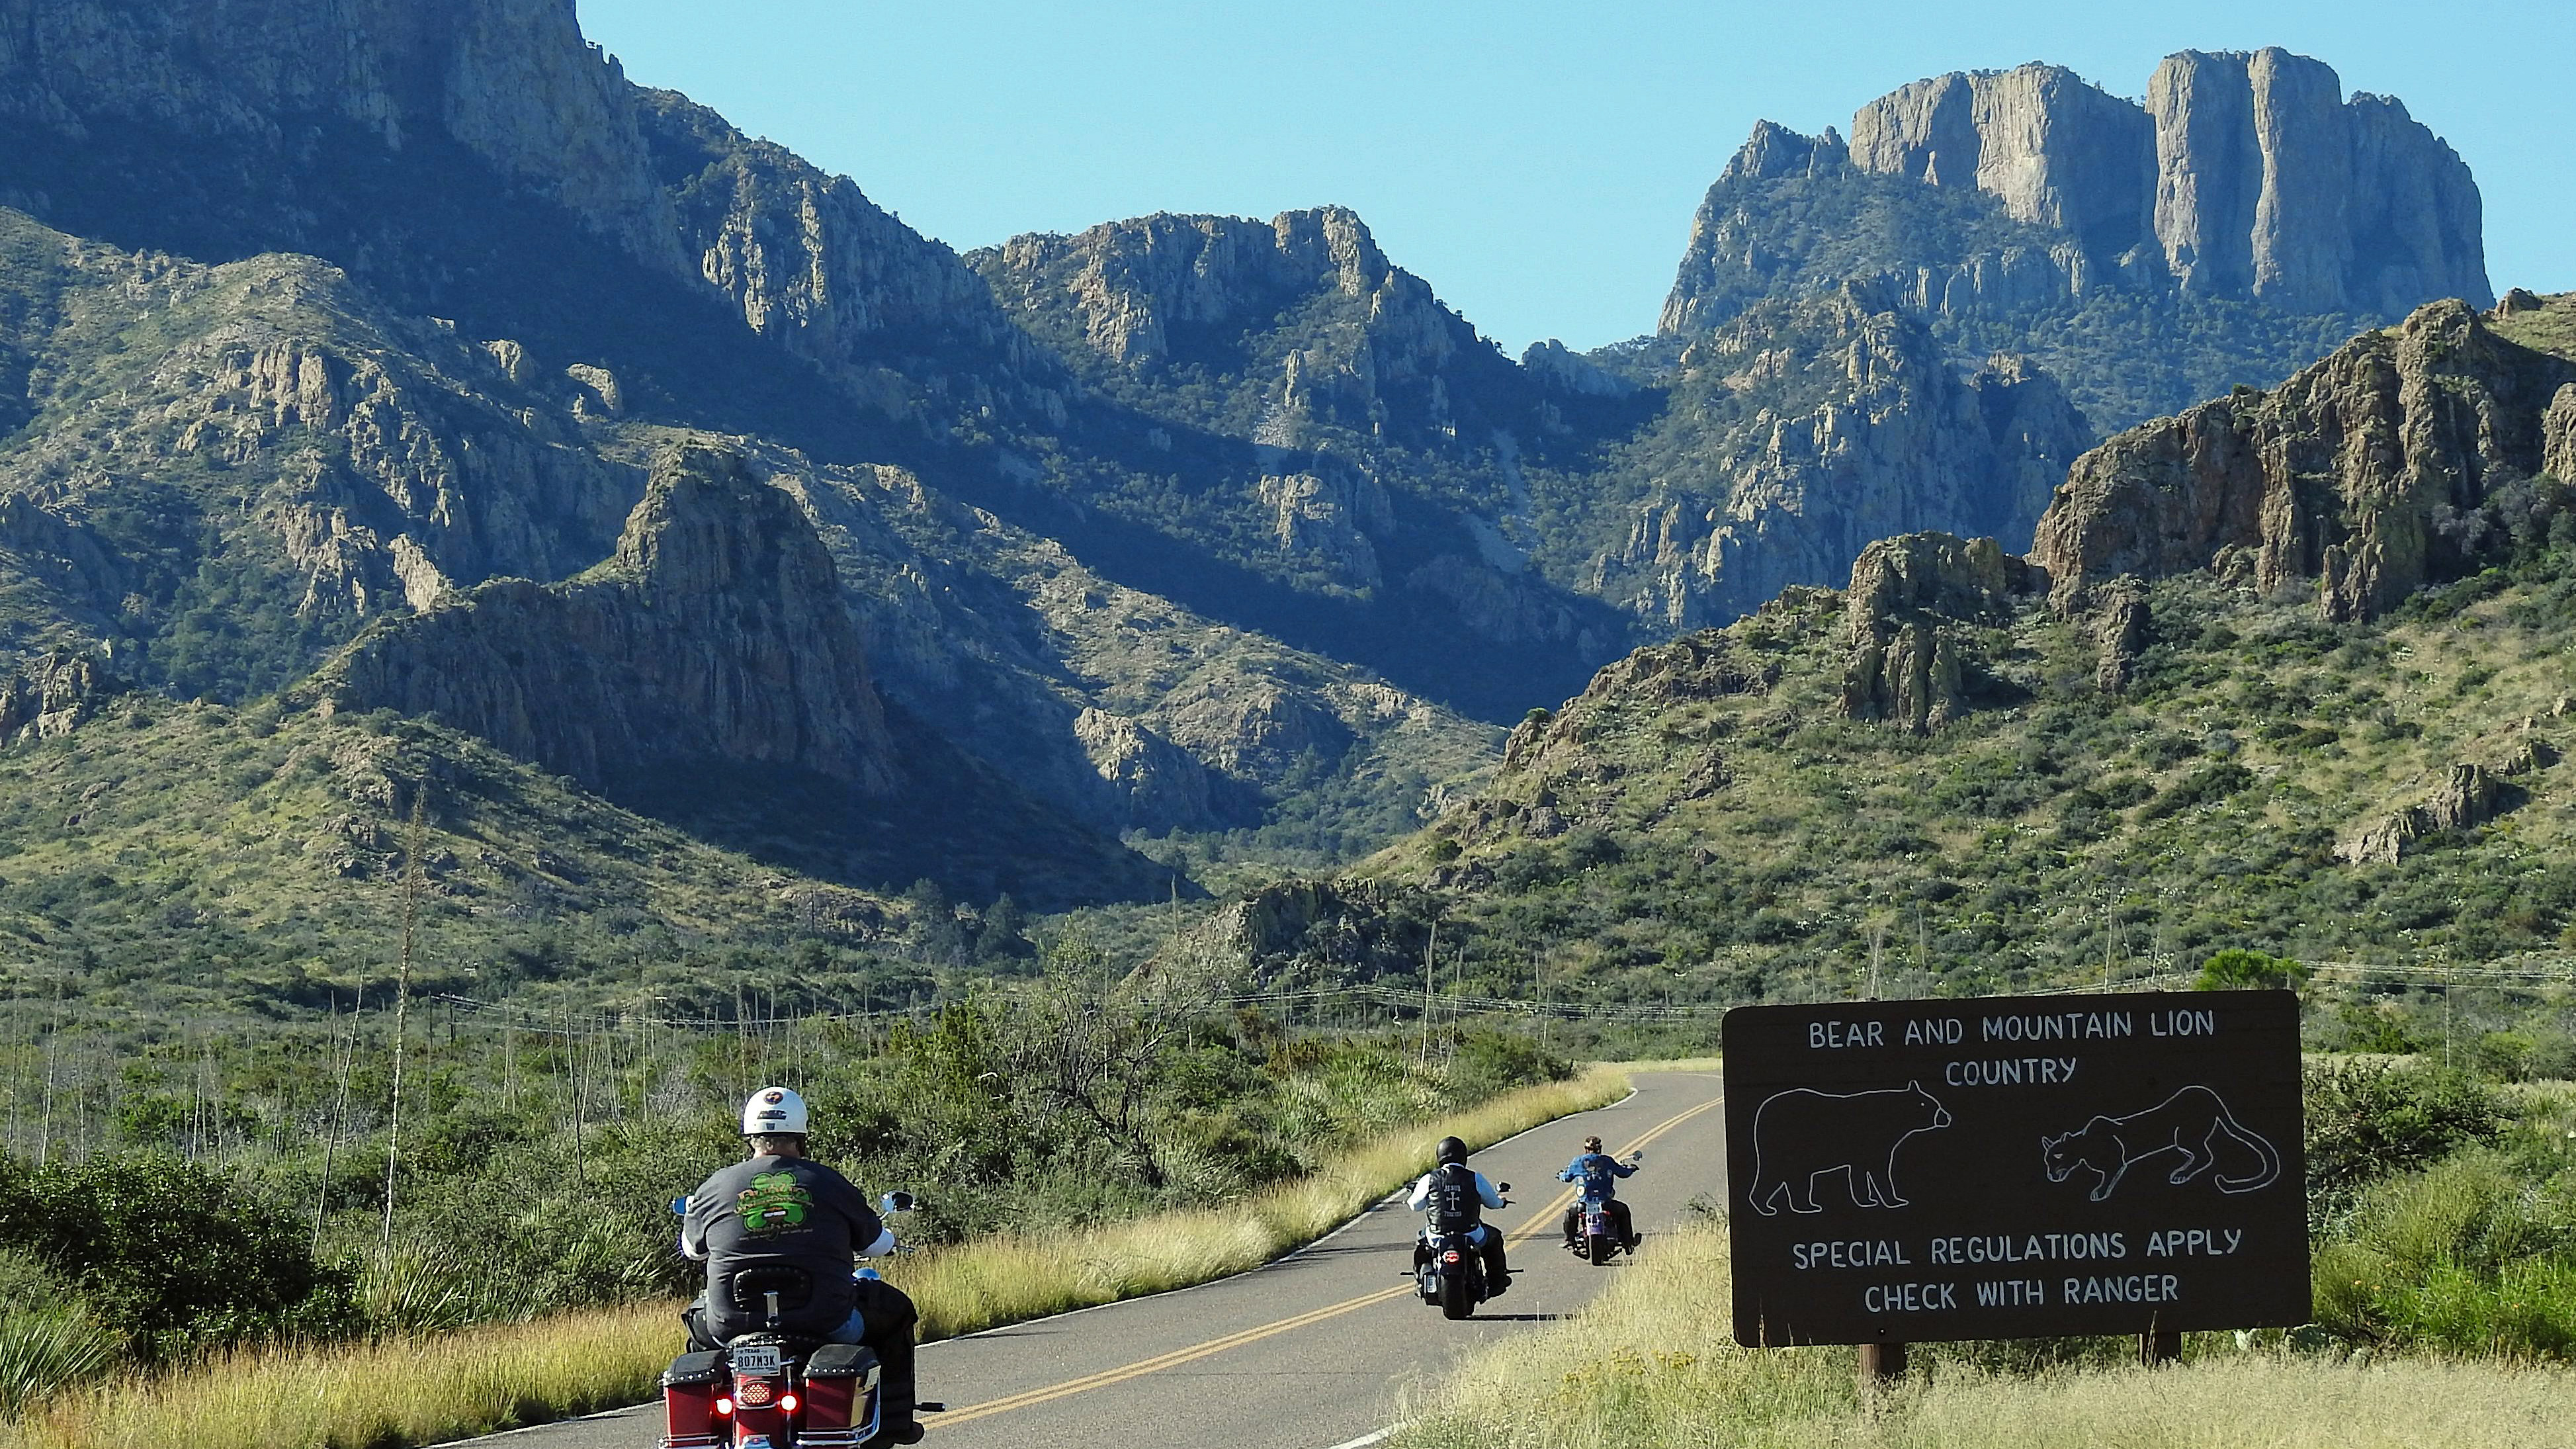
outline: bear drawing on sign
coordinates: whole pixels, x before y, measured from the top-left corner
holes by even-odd
[[[1814,1180],[1828,1174],[1845,1173],[1853,1203],[1861,1208],[1907,1206],[1896,1187],[1895,1156],[1902,1143],[1918,1133],[1950,1126],[1951,1113],[1916,1082],[1907,1086],[1839,1095],[1804,1088],[1780,1092],[1763,1102],[1754,1117],[1754,1177],[1747,1201],[1752,1210],[1765,1216],[1776,1215],[1775,1199],[1786,1193],[1791,1210],[1803,1214],[1821,1212]]]
[[[2079,1167],[2091,1170],[2098,1178],[2088,1197],[2093,1203],[2108,1199],[2132,1164],[2170,1152],[2182,1155],[2166,1179],[2175,1186],[2188,1183],[2215,1165],[2220,1139],[2230,1139],[2249,1151],[2257,1164],[2251,1173],[2235,1177],[2215,1176],[2210,1180],[2221,1192],[2233,1194],[2256,1190],[2275,1181],[2281,1169],[2280,1155],[2268,1140],[2238,1124],[2223,1099],[2209,1087],[2195,1085],[2183,1087],[2158,1106],[2123,1117],[2095,1116],[2083,1129],[2043,1139],[2045,1168],[2050,1182],[2063,1182]]]

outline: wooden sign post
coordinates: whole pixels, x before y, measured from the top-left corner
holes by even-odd
[[[2311,1317],[2296,997],[2278,991],[2120,994],[1749,1007],[1727,1013],[1724,1036],[1735,1335],[1744,1345],[1861,1344],[1865,1380],[1902,1375],[1907,1342],[2077,1335],[2137,1335],[2145,1362],[2170,1361],[2185,1330],[2299,1325]]]

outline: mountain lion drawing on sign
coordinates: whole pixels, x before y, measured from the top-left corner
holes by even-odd
[[[2088,1195],[2091,1202],[2107,1200],[2132,1165],[2169,1152],[2182,1154],[2166,1180],[2173,1185],[2187,1184],[2215,1165],[2220,1138],[2231,1139],[2249,1151],[2259,1164],[2251,1175],[2211,1177],[2219,1191],[2232,1194],[2256,1190],[2273,1182],[2280,1172],[2280,1155],[2269,1141],[2239,1124],[2221,1096],[2205,1085],[2184,1086],[2159,1106],[2121,1117],[2095,1116],[2083,1129],[2043,1140],[2044,1160],[2050,1182],[2064,1182],[2079,1166],[2091,1170],[2099,1180]]]
[[[1793,1212],[1811,1214],[1824,1210],[1816,1197],[1815,1179],[1831,1173],[1844,1173],[1856,1207],[1906,1207],[1895,1185],[1895,1153],[1912,1135],[1952,1125],[1952,1114],[1916,1082],[1903,1087],[1837,1095],[1804,1088],[1780,1092],[1763,1102],[1754,1119],[1755,1174],[1747,1202],[1758,1214],[1776,1215],[1775,1200],[1785,1192]]]

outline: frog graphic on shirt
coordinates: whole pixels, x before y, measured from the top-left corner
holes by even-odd
[[[814,1204],[811,1194],[790,1172],[755,1174],[747,1188],[737,1195],[737,1210],[747,1235],[757,1238],[801,1227]]]

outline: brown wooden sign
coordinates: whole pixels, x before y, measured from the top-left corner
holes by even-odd
[[[2285,990],[1961,999],[1736,1008],[1723,1021],[1735,1337],[1746,1345],[1898,1342],[2301,1325],[2311,1315],[2297,999]]]

